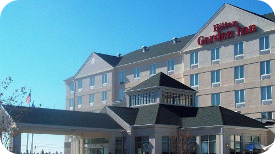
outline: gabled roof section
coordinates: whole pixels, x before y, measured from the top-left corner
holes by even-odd
[[[37,124],[46,125],[62,126],[75,127],[99,128],[106,129],[122,129],[122,127],[112,119],[109,115],[100,113],[83,112],[75,111],[60,110],[52,109],[40,108],[36,108],[17,106],[7,105],[3,105],[4,109],[8,112],[12,119],[17,123]]]
[[[113,56],[105,54],[99,53],[94,53],[96,54],[109,64],[113,67],[115,67],[120,61],[122,57]]]
[[[117,66],[120,66],[133,63],[144,60],[156,57],[163,55],[169,54],[173,53],[178,52],[185,46],[194,35],[187,35],[189,36],[182,37],[177,39],[177,43],[173,44],[173,40],[151,46],[147,47],[146,51],[144,53],[142,49],[136,50],[125,55],[123,57]]]
[[[150,125],[157,124],[168,125],[181,126],[185,128],[190,127],[200,127],[221,126],[233,126],[242,127],[259,128],[266,129],[263,123],[251,118],[245,116],[241,114],[219,106],[199,107],[190,107],[173,105],[165,104],[153,104],[149,105],[143,106],[137,108],[121,107],[109,107],[113,112],[130,125]]]
[[[270,13],[269,14],[261,15],[255,13],[238,7],[231,4],[226,3],[205,23],[204,25],[190,40],[186,45],[181,51],[183,52],[202,48],[202,46],[198,45],[197,42],[197,38],[202,35],[203,36],[207,36],[216,35],[216,32],[213,32],[213,28],[212,25],[218,24],[223,22],[227,22],[236,21],[243,22],[240,24],[244,24],[244,26],[248,26],[253,22],[256,20],[255,16],[259,18],[260,19],[264,19],[260,21],[262,22],[258,22],[257,26],[259,31],[268,30],[266,31],[273,30],[274,28],[274,15]],[[239,15],[236,15],[238,12],[243,14]],[[208,28],[211,27],[210,29]]]
[[[275,19],[274,12],[273,12],[266,14],[262,15],[263,17],[270,20],[271,21],[275,22]]]
[[[185,90],[196,91],[191,88],[176,80],[165,74],[161,72],[153,76],[146,80],[134,87],[127,91],[133,91],[138,90],[145,89],[153,87],[166,87],[180,89]]]

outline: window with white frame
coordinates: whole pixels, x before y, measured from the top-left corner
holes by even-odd
[[[93,76],[91,77],[90,78],[90,88],[92,89],[95,85],[95,77]]]
[[[70,92],[73,92],[74,90],[74,83],[72,82],[70,83],[69,84]]]
[[[78,79],[78,89],[82,89],[82,79]]]
[[[120,84],[125,83],[125,71],[120,71],[119,74],[119,80]]]
[[[216,154],[216,135],[204,135],[206,136],[201,136],[201,153],[204,154]]]
[[[172,73],[173,71],[174,73],[174,59],[170,59],[172,60],[168,60],[167,67],[168,74]]]
[[[260,51],[263,51],[270,50],[270,47],[269,36],[263,36],[265,37],[261,37],[259,40]]]
[[[136,67],[134,70],[134,79],[136,79],[140,78],[140,67]]]
[[[271,68],[270,63],[270,61],[262,61],[260,64],[260,72],[262,81],[264,79],[270,79],[271,75],[271,71],[270,66]]]
[[[77,99],[78,108],[80,108],[82,104],[82,96],[78,96]]]
[[[107,102],[107,91],[103,91],[105,92],[102,92],[102,102],[105,103]]]
[[[220,70],[215,70],[217,71],[212,71],[211,74],[211,79],[212,87],[216,87],[220,86]]]
[[[119,99],[120,101],[124,101],[125,93],[125,89],[120,89],[119,92]]]
[[[190,62],[191,68],[197,67],[198,65],[198,52],[194,52],[190,54]]]
[[[191,88],[193,88],[197,89],[199,83],[198,80],[198,74],[194,74],[190,76],[190,84]]]
[[[216,49],[212,49],[211,52],[211,58],[212,64],[218,64],[220,59],[220,52],[219,48],[214,48]]]
[[[211,105],[214,106],[219,106],[221,104],[220,101],[220,93],[215,93],[211,95]]]
[[[238,59],[242,59],[244,54],[243,46],[243,42],[238,42],[240,43],[235,43],[234,46],[234,51],[235,59],[237,60]]]
[[[72,108],[74,107],[74,99],[69,99],[69,107]]]
[[[156,63],[152,64],[150,64],[150,76],[157,74],[156,73]]]
[[[273,119],[273,115],[272,112],[262,112],[261,114],[261,118],[264,119],[269,120]]]
[[[261,97],[262,103],[263,105],[267,105],[272,103],[272,87],[270,86],[264,86],[266,87],[261,87]]]
[[[245,82],[244,81],[244,66],[243,65],[241,66],[236,66],[234,69],[235,82],[236,84],[241,83]]]
[[[240,108],[245,106],[245,90],[238,90],[236,91],[235,92],[235,102],[236,108]]]
[[[90,94],[89,96],[89,100],[90,106],[93,106],[94,102],[94,94]]]
[[[102,74],[102,85],[105,86],[107,85],[107,74]]]

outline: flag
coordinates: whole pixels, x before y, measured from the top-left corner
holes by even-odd
[[[31,89],[30,92],[25,101],[28,106],[31,101]]]

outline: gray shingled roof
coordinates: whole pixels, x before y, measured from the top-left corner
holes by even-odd
[[[165,74],[161,72],[157,74],[144,81],[136,86],[128,90],[129,91],[144,89],[154,87],[166,87],[180,89],[185,90],[196,91],[191,88],[176,80]]]
[[[127,124],[132,125],[139,125],[154,124],[175,125],[185,127],[195,127],[216,126],[220,125],[233,126],[245,127],[258,128],[265,128],[264,124],[254,119],[245,116],[241,114],[219,106],[202,107],[196,108],[198,107],[189,107],[172,105],[164,104],[151,104],[153,105],[148,105],[137,108],[135,108],[135,112],[130,116],[125,116],[127,112],[130,113],[134,109],[126,107],[107,107],[110,109],[126,122],[131,121],[132,122]],[[121,116],[120,112],[122,111],[123,109],[124,116]]]
[[[109,64],[113,67],[115,67],[120,61],[122,57],[113,56],[105,54],[99,53],[94,53],[96,54]]]
[[[109,115],[101,113],[82,112],[76,111],[58,110],[54,109],[36,108],[17,106],[16,107],[11,105],[3,105],[4,108],[9,114],[14,121],[18,123],[38,124],[49,125],[63,126],[80,127],[97,128],[108,129],[122,129],[122,127],[113,120]]]
[[[275,19],[274,12],[273,12],[266,14],[262,15],[263,17],[269,19],[271,21],[275,22]]]
[[[173,40],[151,46],[147,47],[147,49],[144,53],[141,47],[140,49],[139,49],[124,55],[120,62],[119,62],[117,66],[119,66],[127,64],[136,62],[147,59],[160,56],[161,55],[169,54],[172,53],[180,51],[193,37],[195,35],[190,35],[176,39],[179,41],[175,44],[173,44]]]

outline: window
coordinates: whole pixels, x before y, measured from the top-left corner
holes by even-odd
[[[264,36],[266,37],[262,37],[259,39],[260,47],[260,51],[263,52],[270,49],[269,36]]]
[[[234,135],[230,135],[230,154],[241,154],[242,152],[242,136]]]
[[[150,67],[150,76],[157,74],[156,73],[156,64],[151,64]]]
[[[199,96],[195,96],[195,107],[199,107]]]
[[[78,79],[78,89],[82,89],[82,79]]]
[[[273,115],[272,112],[265,112],[261,113],[261,118],[264,119],[269,120],[273,119]]]
[[[206,136],[201,136],[201,153],[204,154],[216,154],[216,136],[214,135],[204,135]]]
[[[174,72],[174,59],[170,59],[172,60],[168,60],[167,67],[168,75]]]
[[[216,49],[212,49],[211,52],[211,58],[212,64],[218,64],[220,61],[220,53],[219,48],[214,48]]]
[[[124,101],[125,94],[125,90],[124,89],[120,89],[119,92],[119,99],[120,101]]]
[[[92,89],[95,85],[95,77],[93,76],[91,77],[90,78],[90,88]]]
[[[115,154],[126,154],[125,138],[121,137],[116,137],[115,140]]]
[[[90,106],[93,106],[94,102],[94,94],[90,94],[89,97],[90,97],[89,102],[90,102]]]
[[[107,74],[102,74],[102,85],[105,86],[107,85]]]
[[[266,79],[270,79],[271,75],[270,65],[270,61],[264,61],[260,63],[260,70],[261,78],[262,80]]]
[[[215,93],[211,95],[211,105],[214,106],[219,106],[220,104],[220,93]]]
[[[135,137],[135,154],[149,154],[149,136],[141,136],[139,137]]]
[[[72,82],[73,83],[69,83],[70,92],[73,92],[74,90],[74,83]]]
[[[216,87],[220,86],[220,70],[215,70],[217,71],[212,71],[211,73],[211,77],[212,87]]]
[[[107,102],[107,91],[103,91],[105,92],[102,92],[102,102],[105,103]]]
[[[82,104],[82,96],[78,96],[77,98],[78,108],[80,108]]]
[[[268,105],[272,103],[272,90],[271,86],[267,86],[265,87],[261,87],[261,96],[262,104],[264,105]]]
[[[175,145],[170,145],[172,140],[171,137],[167,136],[162,136],[162,154],[175,154],[175,149],[173,149],[174,147],[173,146]]]
[[[234,50],[235,60],[242,59],[244,58],[243,46],[243,42],[239,42],[241,43],[236,43],[234,46]]]
[[[138,67],[137,66],[134,70],[134,79],[136,79],[140,78],[140,68]]]
[[[120,71],[119,74],[119,80],[120,84],[126,83],[125,82],[125,72],[124,71]]]
[[[74,106],[74,99],[69,99],[69,106],[71,110]]]
[[[236,108],[246,107],[245,106],[245,91],[243,90],[239,90],[235,91],[235,100]]]
[[[190,76],[190,82],[191,88],[195,89],[196,91],[198,88],[198,74],[194,74]]]
[[[244,82],[244,66],[237,66],[234,68],[235,80],[235,84],[242,83]]]
[[[194,52],[190,54],[190,60],[191,70],[193,68],[197,68],[198,66],[198,52]]]

